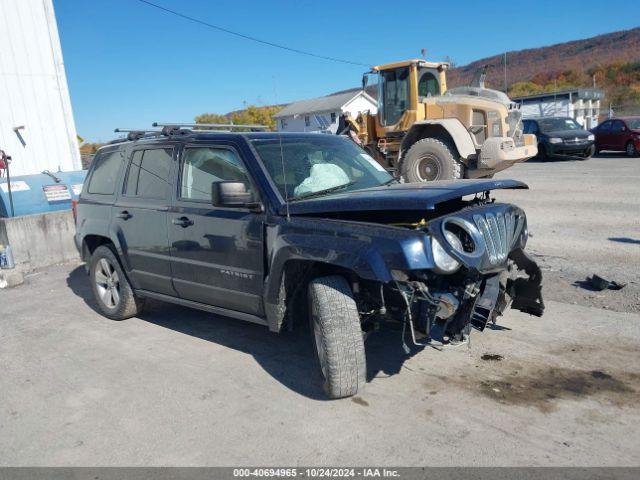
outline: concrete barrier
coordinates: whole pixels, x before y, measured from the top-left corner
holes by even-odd
[[[39,268],[55,264],[80,259],[74,243],[73,238],[76,229],[71,211],[59,211],[46,213],[9,218],[0,218],[0,245],[11,245],[17,272],[26,273]]]

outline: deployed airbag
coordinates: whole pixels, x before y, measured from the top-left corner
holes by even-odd
[[[340,167],[334,164],[314,164],[310,170],[310,175],[297,186],[294,190],[294,195],[297,196],[307,194],[349,183],[350,179],[344,170]]]

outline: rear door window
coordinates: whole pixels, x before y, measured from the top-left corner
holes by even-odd
[[[123,156],[120,151],[101,154],[98,159],[93,170],[87,192],[93,194],[113,195],[114,193],[120,167],[123,161]]]
[[[607,121],[603,122],[598,128],[598,131],[602,133],[605,133],[610,132],[611,128],[611,123],[613,122]]]
[[[124,194],[128,196],[134,196],[143,198],[164,199],[168,197],[170,189],[169,188],[170,174],[173,150],[170,148],[160,148],[134,151],[131,158]]]

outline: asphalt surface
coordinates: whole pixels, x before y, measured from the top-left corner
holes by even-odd
[[[367,343],[369,384],[358,398],[326,401],[319,388],[308,336],[302,331],[273,335],[262,327],[162,303],[152,303],[140,317],[116,323],[97,314],[84,270],[79,264],[56,266],[29,276],[25,285],[0,292],[0,465],[117,466],[150,465],[315,465],[632,466],[640,463],[640,317],[636,306],[640,253],[638,160],[609,157],[580,162],[522,164],[501,175],[529,181],[532,190],[499,194],[526,208],[532,234],[530,246],[545,269],[546,315],[540,319],[509,310],[496,328],[473,334],[470,345],[441,351],[430,348],[404,355],[397,332],[385,331],[372,336]],[[621,291],[591,292],[574,282],[594,270],[631,283]]]

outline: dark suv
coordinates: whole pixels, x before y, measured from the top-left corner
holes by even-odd
[[[175,127],[163,129],[163,134],[130,134],[129,139],[100,148],[93,162],[76,210],[77,231],[75,240],[87,267],[99,309],[107,317],[118,321],[139,314],[146,298],[159,299],[267,326],[274,333],[308,319],[327,394],[333,398],[354,395],[366,380],[364,336],[385,321],[398,323],[398,342],[422,345],[430,341],[446,344],[466,341],[472,327],[482,330],[512,302],[512,308],[541,316],[540,269],[523,251],[528,236],[525,213],[514,205],[492,202],[489,190],[528,187],[514,180],[466,180],[420,184],[401,184],[353,142],[338,136],[303,134],[198,132]]]

